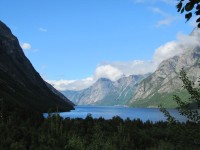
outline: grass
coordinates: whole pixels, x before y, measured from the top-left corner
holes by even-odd
[[[135,107],[158,107],[159,104],[163,105],[163,107],[168,108],[176,108],[177,106],[176,102],[173,99],[173,95],[177,95],[181,97],[179,98],[186,99],[186,101],[189,96],[189,94],[185,91],[184,90],[180,91],[176,90],[178,91],[171,93],[165,93],[159,94],[161,93],[156,93],[152,96],[150,98],[142,99],[138,99],[132,103],[131,102],[130,106]]]

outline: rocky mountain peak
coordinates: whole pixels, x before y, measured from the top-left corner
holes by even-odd
[[[192,80],[196,83],[200,74],[200,47],[196,46],[194,49],[188,50],[181,54],[182,55],[175,56],[166,60],[165,60],[160,64],[155,72],[141,82],[136,90],[135,94],[132,99],[131,103],[136,106],[143,106],[141,107],[147,106],[151,104],[156,107],[161,103],[167,107],[175,107],[174,105],[172,106],[168,106],[173,103],[172,98],[173,94],[171,93],[179,93],[183,91],[182,86],[182,82],[179,78],[179,73],[182,68],[184,68],[191,80]],[[171,100],[169,101],[166,100]]]
[[[22,51],[17,38],[13,35],[11,31],[4,23],[0,21],[0,37],[1,41],[0,45],[6,47],[10,47],[6,49],[2,49],[2,51],[0,53],[4,53],[8,55],[13,54],[16,56],[14,57],[22,57],[20,56],[24,57],[24,55],[23,51]]]
[[[63,94],[70,98],[71,100],[77,104],[82,105],[124,105],[128,102],[126,101],[130,100],[130,99],[134,92],[134,90],[137,85],[137,83],[141,81],[145,76],[141,75],[130,75],[132,76],[124,77],[123,77],[116,81],[112,81],[109,79],[105,78],[101,78],[94,83],[93,85],[86,89],[79,91],[63,91]]]
[[[0,22],[0,35],[12,35],[12,33],[10,29],[1,21]]]
[[[99,82],[112,82],[110,79],[106,78],[100,78],[96,81]]]

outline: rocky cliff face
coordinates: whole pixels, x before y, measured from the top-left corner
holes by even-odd
[[[195,45],[198,45],[200,35],[200,31],[196,27],[191,34],[191,38],[192,37],[194,41],[190,43],[187,50],[181,54],[168,59],[163,61],[158,67],[156,71],[147,77],[143,76],[131,76],[119,79],[118,81],[113,82],[107,79],[101,79],[89,88],[81,91],[65,91],[64,94],[70,97],[70,99],[78,104],[90,104],[113,105],[122,105],[127,104],[136,107],[157,107],[160,103],[165,107],[175,107],[177,106],[173,99],[174,94],[178,95],[186,99],[188,96],[187,92],[182,88],[183,83],[179,78],[179,72],[183,67],[189,77],[195,83],[196,87],[199,83],[198,83],[200,75],[200,47]]]
[[[63,94],[66,96],[75,103],[79,105],[126,105],[126,104],[134,94],[134,91],[138,84],[146,75],[131,75],[133,76],[125,77],[124,77],[114,82],[110,80],[105,78],[101,78],[95,83],[90,87],[81,91],[63,91]]]
[[[72,104],[67,98],[60,97],[59,92],[53,88],[49,88],[40,76],[33,67],[29,60],[27,59],[22,50],[16,37],[12,34],[10,29],[2,22],[0,20],[0,95],[4,100],[6,102],[15,107],[25,108],[37,111],[44,112],[48,111],[51,108],[55,110],[57,106],[61,111],[66,111],[74,108]]]
[[[168,101],[168,99],[172,99],[172,95],[175,94],[181,93],[183,95],[182,81],[179,78],[179,73],[182,67],[183,68],[184,68],[188,75],[190,79],[194,81],[197,85],[198,82],[197,82],[200,76],[200,47],[196,47],[192,50],[189,50],[178,56],[169,59],[162,62],[154,73],[142,81],[137,88],[135,93],[131,101],[129,102],[134,106],[156,106],[160,103],[164,104],[166,106],[170,106],[169,104],[173,101]],[[171,95],[170,97],[167,96]]]

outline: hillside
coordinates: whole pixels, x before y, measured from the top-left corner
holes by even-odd
[[[68,111],[73,109],[73,105],[68,99],[63,96],[59,95],[59,92],[52,87],[47,86],[45,82],[34,68],[31,63],[24,54],[20,46],[17,38],[13,35],[11,31],[4,23],[0,21],[0,98],[3,98],[4,104],[8,107],[6,108],[11,110],[16,108],[23,109],[40,112],[46,112],[52,109],[56,110],[57,108],[61,111]]]
[[[89,104],[100,105],[128,105],[134,107],[158,107],[159,104],[161,104],[165,107],[172,108],[177,106],[173,99],[173,95],[176,94],[183,98],[187,99],[188,94],[182,87],[183,83],[179,78],[179,73],[182,68],[184,68],[190,79],[195,82],[196,87],[200,76],[200,47],[198,46],[191,45],[190,48],[185,49],[182,53],[178,55],[165,60],[161,62],[155,72],[149,75],[143,76],[131,76],[122,78],[116,81],[112,81],[108,79],[100,79],[94,84],[90,87],[81,91],[64,91],[63,94],[67,96],[74,102],[79,105],[85,105]],[[189,36],[197,38],[192,40],[199,41],[200,34],[199,29],[195,28]]]
[[[176,105],[174,101],[172,100],[174,94],[178,94],[182,97],[187,97],[187,93],[183,90],[182,86],[183,84],[181,80],[179,78],[179,73],[182,67],[183,68],[184,68],[188,75],[191,80],[195,82],[195,86],[196,84],[197,86],[200,75],[200,47],[195,47],[194,49],[190,50],[188,50],[182,54],[178,56],[175,56],[162,62],[159,66],[155,72],[141,82],[137,88],[135,93],[130,102],[130,106],[131,105],[135,107],[156,107],[159,105],[157,104],[162,104],[166,107],[175,107]]]

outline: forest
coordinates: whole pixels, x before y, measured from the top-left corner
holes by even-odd
[[[183,69],[179,75],[183,82],[183,88],[186,89],[191,96],[188,101],[182,101],[181,98],[175,95],[174,99],[178,106],[179,113],[185,116],[192,121],[180,122],[176,121],[169,113],[166,109],[160,106],[161,110],[165,115],[168,118],[166,122],[161,121],[157,122],[153,122],[149,121],[143,122],[139,119],[130,120],[129,118],[124,120],[118,116],[115,116],[111,119],[98,118],[98,119],[93,118],[89,113],[85,119],[79,118],[71,119],[73,118],[64,118],[60,117],[59,113],[49,113],[46,119],[41,112],[34,111],[22,106],[18,107],[0,97],[0,150],[200,150],[200,115],[199,111],[200,107],[200,88],[193,87],[193,83],[189,80]],[[196,11],[198,27],[200,27],[200,1],[198,0],[190,1],[184,5],[184,0],[179,0],[177,7],[178,11],[182,13],[186,11],[185,17],[187,21],[192,17],[192,11],[195,5],[196,7]]]
[[[43,113],[20,106],[16,107],[17,106],[0,97],[0,150],[196,150],[200,149],[200,116],[199,112],[200,100],[200,89],[193,86],[193,82],[189,80],[183,68],[180,73],[180,77],[183,82],[183,87],[187,90],[190,95],[189,101],[184,101],[179,97],[175,95],[174,99],[177,103],[179,107],[177,108],[180,114],[188,118],[191,121],[180,122],[173,118],[167,110],[160,105],[160,110],[164,113],[167,118],[166,122],[160,121],[156,122],[148,121],[144,122],[139,119],[130,120],[129,118],[124,120],[118,116],[115,116],[111,119],[97,118],[93,118],[91,114],[88,114],[86,118],[82,119],[83,118],[63,118],[59,115],[59,111],[57,108],[57,113],[52,113],[54,109],[49,111],[48,116],[44,118]],[[196,106],[195,108],[190,106]]]
[[[76,150],[196,150],[200,149],[200,117],[199,113],[200,99],[200,92],[199,88],[193,87],[193,83],[189,80],[183,68],[179,75],[183,82],[183,86],[191,96],[189,101],[183,101],[175,94],[174,99],[177,103],[179,107],[177,108],[180,114],[187,117],[188,121],[184,122],[180,122],[173,118],[167,110],[160,105],[160,109],[165,115],[167,117],[167,121],[163,122],[164,121],[155,122],[149,121],[143,122],[139,119],[130,120],[129,118],[124,120],[118,116],[115,116],[111,119],[97,118],[99,119],[94,118],[89,113],[85,119],[79,118],[71,119],[73,118],[63,118],[58,114],[59,110],[55,113],[50,113],[54,110],[49,110],[48,116],[45,118],[41,112],[34,111],[25,107],[17,107],[13,104],[0,98],[0,142],[0,150]],[[197,106],[196,109],[192,108],[190,104]]]
[[[192,150],[200,149],[200,127],[199,123],[187,122],[184,123],[176,122],[171,123],[162,121],[154,123],[150,121],[143,122],[139,119],[131,120],[128,118],[124,120],[117,116],[116,116],[109,120],[102,118],[94,119],[90,113],[85,119],[78,118],[74,119],[60,117],[59,114],[49,114],[47,118],[44,118],[43,115],[23,111],[19,110],[9,114],[7,117],[1,118],[0,127],[0,149],[5,150],[167,150],[171,149]],[[26,114],[25,116],[21,114]]]

